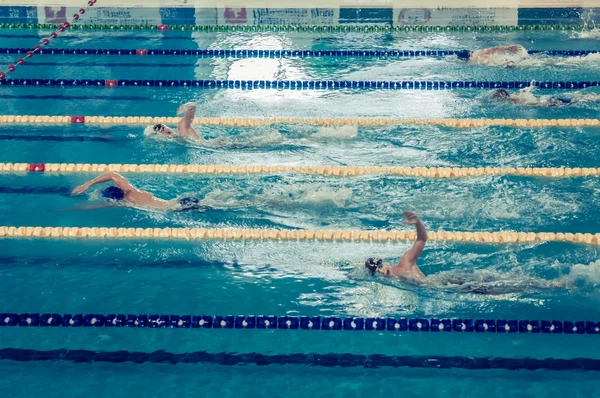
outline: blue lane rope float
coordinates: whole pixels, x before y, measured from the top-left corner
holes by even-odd
[[[36,87],[49,86],[78,87],[159,87],[163,88],[174,87],[185,87],[209,89],[230,88],[246,90],[257,89],[324,90],[353,89],[398,90],[437,90],[460,89],[492,89],[496,88],[513,89],[520,89],[533,86],[539,89],[559,89],[563,90],[580,89],[600,86],[600,81],[548,81],[544,82],[508,81],[397,81],[313,80],[309,81],[303,80],[175,80],[136,80],[126,79],[118,80],[96,79],[51,79],[30,78],[26,79],[0,79],[0,86],[32,86]]]
[[[129,363],[140,364],[144,363],[177,364],[196,364],[203,363],[233,366],[253,364],[261,366],[272,365],[293,365],[323,367],[350,367],[379,368],[383,367],[404,368],[453,369],[484,370],[491,369],[516,370],[541,370],[564,371],[568,370],[587,371],[600,371],[600,360],[589,358],[575,358],[571,359],[555,358],[538,359],[534,358],[472,357],[458,356],[399,356],[375,354],[367,355],[344,353],[301,353],[285,354],[237,353],[224,352],[210,353],[205,351],[178,353],[167,352],[162,350],[153,352],[115,351],[98,351],[74,349],[39,350],[16,348],[0,348],[0,360],[9,360],[21,362],[56,361],[67,361],[75,364],[104,362],[105,363]]]
[[[425,57],[442,57],[468,54],[470,50],[371,50],[367,49],[347,50],[271,50],[241,49],[237,50],[217,49],[86,49],[64,48],[43,48],[39,51],[40,55],[99,55],[178,56],[187,56],[221,58],[301,58],[324,57],[391,57],[402,58]],[[553,56],[582,56],[599,53],[595,50],[529,50],[528,54],[543,54]],[[0,54],[26,54],[31,50],[27,48],[0,48]]]
[[[106,328],[111,327],[209,329],[274,329],[297,330],[356,331],[425,332],[490,333],[600,334],[600,322],[592,321],[572,321],[542,320],[442,319],[374,317],[363,318],[359,317],[284,316],[262,315],[257,316],[231,315],[224,316],[196,315],[163,315],[153,314],[149,315],[119,314],[69,314],[47,313],[43,314],[35,313],[0,313],[0,327],[101,327]]]

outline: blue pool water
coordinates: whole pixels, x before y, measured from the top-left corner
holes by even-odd
[[[225,242],[19,240],[0,240],[1,312],[250,315],[496,319],[598,320],[600,272],[597,246],[560,243],[501,245],[430,242],[418,263],[437,285],[426,287],[368,277],[361,266],[369,255],[396,261],[410,243]],[[505,396],[516,389],[539,397],[570,393],[580,396],[598,395],[594,372],[509,369],[468,370],[459,365],[467,358],[600,359],[600,352],[591,335],[288,331],[265,330],[91,328],[0,328],[0,350],[70,350],[187,353],[221,354],[186,363],[46,361],[0,360],[0,387],[6,391],[20,385],[19,396],[197,395],[245,396],[264,391],[292,396],[357,396],[401,393],[407,396],[446,396],[450,394]],[[82,211],[81,207],[102,202],[96,187],[83,197],[69,197],[70,190],[94,176],[90,174],[4,174],[0,183],[0,225],[332,229],[405,229],[402,211],[416,211],[430,230],[568,232],[598,233],[600,194],[597,177],[553,179],[514,177],[484,177],[442,180],[380,176],[337,178],[293,174],[214,176],[141,174],[128,176],[135,185],[166,199],[190,192],[215,209],[207,212],[164,213],[121,207]],[[197,127],[206,138],[222,139],[217,147],[192,146],[143,136],[143,127],[41,126],[0,125],[1,162],[362,165],[487,167],[598,167],[600,127],[530,129],[494,127],[459,130],[434,126],[328,127],[283,124],[257,128]],[[534,95],[576,96],[583,101],[564,107],[503,104],[492,101],[487,90],[327,90],[319,91],[168,88],[0,87],[1,114],[173,116],[181,103],[198,102],[198,116],[304,117],[525,118],[599,118],[600,89],[533,91]],[[374,58],[198,59],[191,57],[37,55],[17,70],[14,78],[116,79],[349,80],[599,81],[600,55],[560,58],[538,55],[512,69],[463,64],[454,57],[397,59]],[[532,50],[598,50],[598,35],[563,32],[359,34],[116,32],[76,31],[64,34],[54,45],[61,48],[228,49],[476,49],[518,43]],[[386,357],[444,358],[458,364],[449,369],[393,368],[352,365],[333,367],[309,361],[312,355],[328,354]],[[49,31],[0,29],[2,48],[29,47]],[[449,281],[459,279],[491,289],[494,295],[470,294]],[[15,55],[1,55],[0,65],[14,62]]]

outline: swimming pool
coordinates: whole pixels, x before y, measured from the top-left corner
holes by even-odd
[[[172,315],[173,328],[127,327],[125,317],[114,321],[124,327],[0,327],[0,386],[11,391],[19,385],[21,395],[91,396],[144,394],[155,396],[214,394],[236,396],[275,391],[287,395],[349,396],[393,394],[440,396],[455,393],[498,396],[518,390],[541,396],[571,393],[596,395],[595,377],[600,353],[593,343],[600,299],[598,245],[563,242],[493,243],[430,241],[419,263],[436,285],[426,287],[368,277],[362,266],[369,255],[395,260],[412,244],[407,241],[299,239],[218,239],[210,240],[1,238],[2,314],[60,314],[105,315]],[[268,58],[165,55],[36,54],[9,77],[29,80],[101,81],[102,85],[0,85],[4,115],[93,116],[173,116],[181,103],[198,102],[198,116],[220,118],[421,118],[598,119],[600,87],[538,88],[532,94],[577,97],[581,101],[560,108],[493,102],[492,87],[440,87],[438,82],[598,82],[599,54],[560,57],[539,54],[511,69],[467,64],[450,55],[419,56],[338,54]],[[92,173],[5,173],[0,186],[1,226],[327,230],[406,230],[402,210],[416,211],[430,231],[598,233],[599,204],[598,175],[556,178],[504,175],[451,178],[420,178],[381,173],[341,177],[305,173],[215,174],[125,173],[135,185],[165,199],[192,192],[215,209],[204,212],[156,212],[124,207],[79,210],[103,202],[97,188],[86,196],[70,197],[70,190],[96,175]],[[215,145],[193,145],[143,135],[145,125],[16,123],[0,123],[1,163],[58,163],[436,167],[598,167],[600,127],[478,127],[461,129],[412,123],[368,126],[281,122],[257,127],[198,126],[202,136],[217,140]],[[288,50],[292,51],[393,50],[451,51],[514,44],[541,51],[598,51],[598,38],[594,31],[382,32],[241,32],[230,29],[225,32],[72,30],[60,35],[51,48],[130,50]],[[385,82],[429,81],[420,88],[362,84],[348,88],[311,86],[267,88],[266,81]],[[3,49],[28,48],[51,33],[49,29],[0,29]],[[232,81],[233,87],[133,86],[130,81]],[[564,323],[564,333],[549,333],[548,326],[531,321],[594,321],[591,330]],[[201,316],[221,327],[183,327],[182,315]],[[451,282],[458,280],[480,285],[496,294],[474,294]],[[498,333],[482,332],[479,321],[497,320]],[[0,65],[9,64],[21,55],[0,52]],[[128,81],[128,86],[105,87],[107,80]],[[258,81],[259,86],[243,89],[241,80]],[[426,323],[431,332],[414,331]]]

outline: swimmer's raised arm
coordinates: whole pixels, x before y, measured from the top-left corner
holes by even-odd
[[[192,123],[194,119],[197,108],[196,104],[194,102],[190,102],[180,106],[177,112],[178,115],[186,112],[179,122],[178,127],[180,129],[187,129],[191,128]]]
[[[416,240],[411,249],[410,249],[404,254],[400,260],[399,265],[403,266],[410,265],[416,265],[416,261],[422,253],[428,239],[427,233],[425,228],[423,224],[415,213],[407,211],[405,211],[404,214],[409,224],[415,225],[417,236]]]
[[[111,181],[119,188],[126,192],[129,191],[135,191],[136,189],[126,178],[114,172],[106,172],[101,175],[77,187],[72,191],[71,195],[77,195],[81,194],[85,192],[94,185],[102,183]]]

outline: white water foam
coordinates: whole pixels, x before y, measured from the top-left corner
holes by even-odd
[[[511,66],[515,68],[555,67],[585,67],[589,68],[600,69],[600,53],[592,53],[582,56],[552,56],[544,54],[535,54],[515,61]]]
[[[274,187],[267,193],[257,196],[257,199],[261,202],[273,206],[296,207],[300,206],[319,207],[325,207],[334,206],[340,208],[345,208],[350,206],[352,202],[352,190],[347,188],[334,189],[326,185],[316,184],[294,185]]]
[[[568,280],[574,283],[580,281],[584,283],[596,286],[600,285],[600,260],[597,260],[586,265],[584,264],[576,264],[572,266],[568,275],[567,276]]]
[[[314,140],[326,140],[331,139],[344,140],[356,138],[358,134],[358,127],[354,125],[345,125],[343,126],[320,127],[317,132],[309,136],[309,139]]]
[[[596,28],[589,30],[585,30],[578,32],[572,32],[569,37],[573,39],[599,39],[600,37],[600,28]]]

